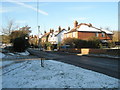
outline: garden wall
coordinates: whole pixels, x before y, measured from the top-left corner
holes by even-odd
[[[75,48],[69,49],[71,48],[67,49],[60,49],[60,51],[74,53],[80,53],[84,55],[85,54],[104,54],[118,56],[119,55],[120,57],[120,49],[95,49],[85,48],[79,49]]]
[[[64,52],[77,53],[81,53],[81,49],[73,48],[69,48],[65,49],[60,49],[58,50]]]

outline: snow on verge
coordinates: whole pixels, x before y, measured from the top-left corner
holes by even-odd
[[[28,51],[24,51],[26,52],[18,53],[18,54],[26,56],[30,54]]]
[[[4,54],[0,52],[0,58],[1,60],[4,56],[5,58],[5,54]]]
[[[3,69],[3,73],[7,73],[3,75],[2,76],[2,87],[5,88],[118,88],[118,82],[119,80],[115,78],[111,77],[108,76],[100,73],[94,72],[90,70],[88,70],[78,67],[68,64],[51,60],[45,60],[44,63],[44,67],[41,67],[40,64],[40,60],[34,60],[30,61],[13,64],[10,66]]]

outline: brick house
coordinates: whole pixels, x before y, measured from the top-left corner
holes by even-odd
[[[44,34],[41,38],[41,42],[48,42],[48,38],[50,34],[50,32],[48,32],[44,31]]]
[[[70,30],[66,33],[64,34],[64,38],[77,38],[83,40],[88,40],[93,37],[97,37],[98,38],[102,41],[104,42],[111,41],[113,36],[113,32],[106,30],[97,28],[93,26],[91,25],[93,24],[90,24],[82,23],[78,25],[78,23],[76,20],[74,23],[74,28]]]

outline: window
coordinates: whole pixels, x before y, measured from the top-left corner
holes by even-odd
[[[72,33],[74,38],[75,36],[76,38],[76,33],[75,32]]]
[[[105,37],[105,33],[102,32],[102,37]]]
[[[100,36],[99,35],[99,33],[96,33],[96,37]]]

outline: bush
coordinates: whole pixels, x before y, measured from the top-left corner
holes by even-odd
[[[75,38],[67,38],[63,40],[63,44],[66,45],[70,45],[71,48],[101,48],[101,44],[99,39],[95,38],[91,39],[87,41],[86,40],[82,40]]]
[[[108,42],[108,48],[110,48],[115,47],[115,43],[113,42]]]
[[[52,47],[52,44],[49,42],[42,42],[41,44],[44,49],[47,49]]]
[[[14,39],[13,43],[13,47],[15,52],[24,52],[29,46],[29,44],[28,39],[27,41],[24,37],[20,37],[15,39]]]
[[[76,46],[78,39],[74,38],[67,38],[63,40],[63,44],[66,45],[70,45],[71,48],[74,48]]]

